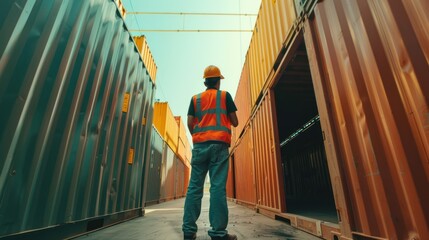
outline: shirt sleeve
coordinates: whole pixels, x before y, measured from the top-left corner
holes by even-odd
[[[227,112],[228,114],[234,112],[238,111],[237,110],[237,108],[233,100],[231,95],[230,95],[228,91],[226,94],[226,98]]]
[[[193,98],[191,98],[190,104],[188,109],[188,113],[187,115],[195,116],[195,111]]]

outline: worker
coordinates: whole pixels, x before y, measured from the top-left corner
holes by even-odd
[[[185,202],[182,230],[184,234],[184,239],[196,239],[196,234],[198,229],[196,222],[199,217],[201,210],[201,202],[203,195],[204,182],[208,171],[210,179],[210,195],[209,218],[211,228],[208,233],[212,240],[234,240],[238,238],[226,230],[228,223],[228,211],[226,197],[226,184],[229,165],[228,161],[229,153],[229,148],[231,141],[231,125],[235,127],[239,124],[236,114],[237,109],[230,94],[226,91],[220,91],[220,79],[224,79],[218,67],[211,65],[204,69],[204,85],[208,88],[203,92],[192,97],[188,112],[187,124],[192,136],[193,145],[191,165],[192,166],[191,175]]]

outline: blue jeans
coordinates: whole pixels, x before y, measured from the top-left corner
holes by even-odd
[[[191,176],[187,192],[184,209],[183,223],[182,230],[185,235],[196,233],[198,229],[196,222],[201,213],[201,202],[203,195],[204,182],[207,172],[209,172],[211,186],[210,187],[210,196],[209,219],[212,228],[208,232],[209,236],[214,237],[218,236],[221,237],[227,234],[226,228],[228,223],[228,211],[226,197],[226,184],[229,166],[228,161],[228,145],[220,143],[202,143],[194,145],[192,152],[192,158],[191,163],[192,167]]]

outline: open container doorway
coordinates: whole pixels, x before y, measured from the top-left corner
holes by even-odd
[[[298,47],[290,53],[291,57],[286,66],[281,76],[273,87],[275,97],[278,132],[284,180],[286,203],[286,212],[306,217],[338,224],[338,221],[325,151],[322,133],[316,101],[305,44],[302,37],[297,37],[294,44]]]

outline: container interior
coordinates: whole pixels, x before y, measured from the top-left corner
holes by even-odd
[[[323,138],[316,101],[305,44],[302,40],[292,57],[281,77],[274,87],[275,100],[276,104],[277,121],[283,172],[284,172],[284,181],[286,201],[286,212],[325,221],[336,223],[338,222],[330,178],[324,146]]]

